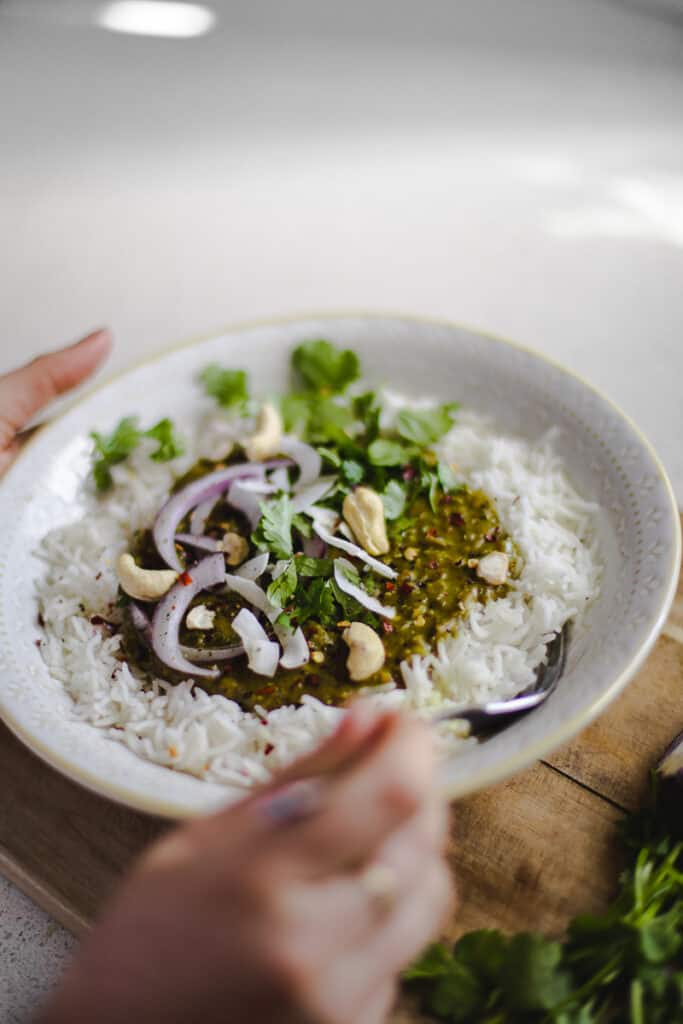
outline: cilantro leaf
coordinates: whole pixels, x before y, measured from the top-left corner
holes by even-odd
[[[180,455],[184,450],[182,442],[176,434],[171,420],[164,418],[147,431],[140,431],[138,417],[126,417],[121,419],[112,432],[108,435],[93,431],[90,436],[94,442],[95,456],[93,467],[93,474],[96,486],[99,491],[105,491],[113,485],[111,467],[124,461],[137,447],[144,436],[158,441],[158,447],[150,457],[156,461],[168,461]]]
[[[342,459],[338,452],[330,448],[323,446],[319,446],[317,450],[320,455],[324,459],[334,467],[336,468],[340,468],[342,464]]]
[[[270,551],[279,559],[290,558],[293,553],[292,537],[291,535],[293,514],[289,498],[285,493],[261,505],[262,515],[252,536],[253,541],[259,549]]]
[[[368,448],[368,457],[370,462],[376,466],[398,466],[406,464],[410,459],[414,451],[401,443],[393,440],[380,438],[372,442]]]
[[[296,393],[290,393],[280,397],[280,410],[286,432],[292,432],[304,437],[307,432],[308,424],[311,414],[311,404],[309,396]]]
[[[331,580],[320,577],[315,577],[307,588],[297,591],[295,596],[296,608],[292,616],[300,626],[310,619],[314,619],[324,626],[332,626],[338,621],[339,617],[335,596],[330,586]]]
[[[245,371],[226,369],[217,364],[210,364],[200,373],[199,378],[203,384],[207,394],[214,398],[221,406],[226,408],[245,403],[248,397],[247,375]]]
[[[315,445],[320,444],[324,445],[335,444],[345,448],[349,443],[351,439],[350,429],[353,423],[353,414],[347,405],[340,404],[330,397],[321,396],[310,400],[309,415],[306,433],[306,440]]]
[[[296,564],[298,575],[303,578],[316,577],[328,577],[332,575],[333,571],[333,560],[329,558],[314,558],[306,556],[299,556],[296,560]]]
[[[380,435],[380,422],[381,408],[377,400],[377,395],[373,392],[367,392],[358,396],[354,399],[353,406],[355,416],[362,422],[366,445],[375,440]]]
[[[303,538],[310,538],[313,532],[312,525],[309,519],[301,513],[295,513],[292,518],[292,525]]]
[[[341,474],[345,483],[352,487],[360,483],[365,475],[365,469],[361,463],[354,459],[344,459],[341,464]]]
[[[126,417],[121,419],[111,434],[106,435],[93,431],[90,435],[94,442],[97,458],[93,466],[93,473],[97,489],[103,491],[111,487],[113,480],[110,467],[125,460],[139,444],[140,436],[137,417]]]
[[[162,462],[171,460],[184,453],[184,444],[176,433],[172,420],[164,418],[144,433],[145,437],[156,440],[160,446],[151,455],[152,460]]]
[[[506,957],[500,975],[499,982],[506,996],[510,1008],[520,1011],[549,1010],[559,1005],[569,995],[569,976],[561,969],[562,947],[559,942],[549,940],[539,935],[528,933],[521,933],[512,937],[509,943]]]
[[[297,567],[295,560],[291,558],[283,570],[270,584],[267,589],[267,596],[270,602],[277,607],[283,608],[295,592],[298,580]]]
[[[305,389],[317,392],[332,393],[342,392],[353,381],[359,377],[360,367],[358,357],[351,349],[342,350],[327,340],[311,340],[296,347],[292,354],[292,366]]]
[[[399,412],[397,418],[397,431],[402,438],[423,447],[434,444],[446,433],[450,430],[453,422],[453,413],[456,407],[453,402],[430,409],[416,410],[404,409]]]
[[[405,487],[396,480],[390,480],[381,494],[386,519],[391,521],[399,518],[402,514],[405,508],[407,496]]]
[[[458,489],[462,486],[462,482],[450,465],[444,462],[440,461],[437,466],[437,470],[439,481],[445,493],[451,492]]]

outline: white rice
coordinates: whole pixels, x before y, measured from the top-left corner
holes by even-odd
[[[262,715],[244,712],[224,696],[210,696],[189,681],[174,686],[158,679],[151,684],[137,669],[118,660],[120,637],[89,621],[94,615],[117,621],[115,559],[127,547],[132,531],[150,526],[176,475],[218,441],[234,437],[234,429],[214,419],[208,431],[206,422],[195,426],[201,441],[176,463],[162,464],[149,459],[154,443],[144,443],[126,463],[113,468],[115,487],[104,499],[88,493],[88,512],[82,521],[50,532],[40,548],[48,569],[38,588],[46,636],[41,648],[48,667],[73,700],[73,715],[149,760],[222,784],[247,786],[259,782],[328,735],[344,712],[305,695],[301,707],[287,706]],[[455,426],[440,444],[440,456],[456,464],[466,483],[483,490],[495,502],[502,525],[511,536],[523,561],[521,574],[507,597],[471,606],[455,635],[439,642],[435,651],[402,666],[405,689],[389,684],[370,692],[366,698],[377,705],[407,708],[425,714],[446,703],[478,702],[510,696],[531,683],[551,635],[569,620],[579,618],[599,589],[598,506],[583,499],[569,482],[549,434],[534,444],[497,434],[490,423],[470,413],[460,412]],[[472,742],[462,729],[451,725],[439,729],[442,751],[451,754]],[[387,395],[388,416],[400,403],[399,398]]]

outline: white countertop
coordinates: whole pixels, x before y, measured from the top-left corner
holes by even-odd
[[[683,502],[683,404],[680,399],[683,355],[683,26],[679,0],[472,0],[458,3],[376,0],[360,5],[321,5],[313,0],[213,3],[221,18],[216,33],[184,42],[110,35],[86,23],[96,5],[82,0],[5,0],[0,9],[0,232],[4,256],[0,287],[0,371],[104,322],[114,329],[118,345],[110,370],[119,369],[181,339],[247,319],[299,312],[356,309],[395,311],[453,319],[518,340],[560,360],[602,388],[636,420],[659,450]],[[0,883],[0,1021],[23,1021],[37,994],[61,968],[71,941],[12,887]]]

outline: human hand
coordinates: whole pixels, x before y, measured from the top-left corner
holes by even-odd
[[[43,355],[18,370],[0,376],[0,476],[5,472],[19,451],[20,441],[17,435],[23,430],[35,414],[57,396],[75,387],[92,374],[110,352],[112,341],[108,330],[97,330],[74,345],[55,352]]]
[[[434,785],[434,763],[429,733],[421,724],[395,713],[375,714],[356,706],[324,746],[299,762],[265,789],[223,811],[174,829],[143,856],[84,946],[38,1024],[131,1024],[226,1024],[377,1024],[384,1020],[394,997],[396,978],[436,932],[451,908],[453,890],[443,858],[447,817]]]

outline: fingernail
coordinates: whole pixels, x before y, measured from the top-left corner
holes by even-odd
[[[97,344],[103,346],[110,345],[113,339],[111,331],[107,327],[102,327],[90,332],[85,336],[75,343],[72,347],[76,347],[82,344]]]

